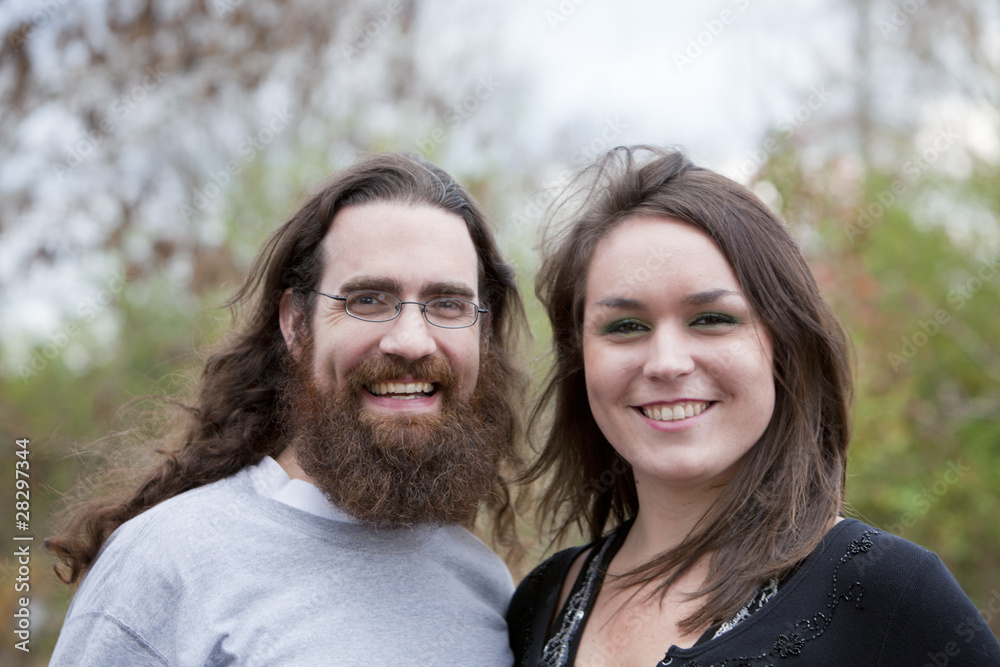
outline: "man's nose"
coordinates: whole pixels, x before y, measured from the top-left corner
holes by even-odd
[[[380,340],[379,347],[380,351],[386,354],[392,354],[411,361],[433,354],[437,349],[437,342],[433,332],[434,327],[427,322],[423,314],[421,305],[412,303],[400,304],[401,312],[396,318],[383,324],[387,329]]]

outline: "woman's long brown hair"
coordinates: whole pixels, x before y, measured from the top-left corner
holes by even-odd
[[[573,216],[548,237],[535,289],[551,320],[554,342],[554,364],[531,419],[529,434],[541,434],[541,452],[524,479],[545,484],[535,511],[542,531],[550,531],[560,541],[575,527],[593,539],[635,516],[639,508],[632,471],[604,437],[590,412],[584,378],[581,331],[588,265],[598,242],[623,221],[638,214],[676,218],[704,231],[715,241],[734,270],[746,299],[772,336],[776,403],[769,425],[745,458],[739,472],[682,543],[627,574],[626,581],[638,588],[651,584],[650,595],[663,594],[688,569],[710,554],[709,574],[703,588],[694,594],[702,600],[700,608],[681,624],[688,631],[730,619],[764,582],[784,576],[813,551],[842,507],[853,392],[846,333],[822,298],[800,250],[780,220],[746,188],[714,172],[695,166],[680,152],[643,146],[614,149],[574,181],[585,198]]]
[[[322,241],[337,212],[343,208],[381,202],[430,205],[460,216],[466,223],[479,258],[479,292],[490,313],[482,330],[498,360],[506,400],[510,402],[508,432],[520,434],[518,397],[523,395],[524,374],[518,367],[515,353],[521,333],[526,331],[526,318],[511,266],[502,260],[478,203],[444,171],[417,156],[387,153],[373,155],[341,171],[271,236],[259,252],[246,279],[228,303],[233,310],[245,305],[250,314],[206,362],[193,406],[177,402],[189,417],[175,438],[170,448],[157,451],[164,459],[145,474],[137,489],[118,491],[66,509],[57,533],[44,542],[59,558],[66,571],[56,565],[56,573],[64,583],[76,583],[95,560],[102,545],[118,526],[157,504],[186,491],[225,478],[268,455],[275,456],[285,447],[279,411],[279,387],[286,380],[285,343],[279,327],[278,310],[281,296],[287,288],[294,288],[308,314],[312,311],[315,295],[307,290],[318,285],[323,269]],[[487,504],[492,513],[491,529],[498,543],[517,546],[507,481],[500,477]],[[517,444],[512,442],[502,468],[510,474],[516,466]]]

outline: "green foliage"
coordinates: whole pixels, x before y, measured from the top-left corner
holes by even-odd
[[[895,171],[866,163],[861,181],[844,180],[840,166],[846,155],[836,154],[820,166],[802,167],[801,148],[789,142],[760,175],[772,181],[789,205],[784,212],[799,237],[823,240],[810,248],[810,259],[825,294],[850,331],[857,358],[855,424],[847,487],[850,510],[866,521],[938,552],[977,606],[985,608],[1000,574],[1000,525],[995,521],[996,489],[1000,487],[1000,462],[995,455],[1000,441],[1000,320],[995,316],[1000,297],[998,250],[1000,203],[994,184],[1000,180],[1000,166],[980,163],[969,178],[957,179],[932,168],[906,184]],[[1000,628],[1000,620],[990,613],[994,633]]]

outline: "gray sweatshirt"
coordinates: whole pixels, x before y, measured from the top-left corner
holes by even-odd
[[[453,526],[427,526],[375,531],[361,525],[316,516],[263,495],[253,485],[250,467],[230,478],[179,495],[126,522],[111,536],[74,597],[50,664],[115,666],[168,665],[466,665],[478,667],[513,664],[504,617],[514,585],[502,560],[467,530]]]

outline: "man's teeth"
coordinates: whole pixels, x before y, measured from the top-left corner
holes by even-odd
[[[675,421],[695,416],[702,413],[709,406],[709,402],[687,402],[670,405],[666,405],[643,407],[641,409],[644,415],[648,418],[659,421]]]
[[[386,383],[375,383],[367,386],[368,391],[375,395],[407,395],[410,397],[415,394],[421,394],[425,395],[433,392],[433,384],[425,382],[397,383],[390,382]]]

